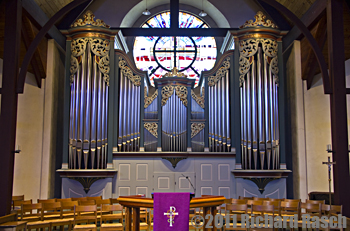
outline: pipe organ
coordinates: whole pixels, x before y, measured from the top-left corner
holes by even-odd
[[[195,79],[188,77],[174,67],[172,71],[158,78],[153,79],[152,85],[147,72],[139,70],[127,54],[128,50],[121,30],[111,29],[101,20],[93,20],[94,16],[90,10],[84,14],[84,19],[78,19],[69,30],[63,31],[67,36],[67,55],[70,60],[65,61],[69,68],[66,72],[70,78],[65,80],[64,111],[68,111],[68,104],[70,122],[66,121],[63,129],[65,142],[69,141],[69,145],[65,144],[62,167],[59,171],[62,176],[79,181],[83,186],[86,194],[95,180],[113,177],[118,170],[118,176],[107,180],[103,184],[111,182],[117,195],[146,193],[164,188],[155,177],[160,169],[167,169],[168,183],[181,176],[179,171],[189,171],[191,177],[199,176],[203,179],[193,181],[202,193],[226,194],[231,197],[230,188],[237,188],[236,195],[245,195],[251,180],[258,185],[260,193],[264,192],[266,184],[274,179],[280,179],[273,187],[280,183],[281,193],[285,192],[285,182],[281,177],[287,176],[288,172],[285,161],[286,139],[283,131],[285,126],[285,108],[283,101],[284,78],[280,77],[281,90],[279,87],[279,69],[283,67],[278,55],[282,53],[281,46],[281,39],[285,32],[278,30],[275,25],[259,11],[255,17],[257,21],[249,20],[239,29],[229,31],[223,43],[222,53],[212,70],[202,71],[196,88]],[[136,166],[143,187],[134,187],[135,177],[130,177],[130,171]],[[170,161],[172,167],[176,168],[178,162],[183,161],[180,168],[174,170],[170,168],[154,166],[164,164],[163,159]],[[203,172],[211,171],[210,180],[204,180]],[[275,190],[264,193],[276,197],[280,192]],[[145,66],[156,71],[158,67],[147,66],[148,59],[143,59]],[[66,193],[70,193],[71,182],[66,180],[62,184],[68,183]],[[91,194],[102,193],[101,189],[96,187]],[[62,120],[67,120],[68,112]],[[195,61],[198,57],[185,62]],[[237,178],[234,182],[232,174]],[[248,195],[256,195],[253,191]]]
[[[151,86],[147,77],[147,73],[137,70],[124,52],[116,52],[113,65],[115,72],[113,78],[116,83],[113,89],[113,93],[109,94],[109,74],[110,68],[109,59],[111,37],[106,36],[108,29],[102,33],[100,28],[109,28],[102,21],[94,22],[92,12],[86,12],[84,21],[78,20],[72,27],[93,25],[99,28],[98,33],[83,33],[78,30],[69,31],[71,38],[71,54],[70,79],[71,83],[69,145],[69,169],[106,168],[107,162],[107,141],[108,121],[114,121],[113,129],[113,151],[118,152],[154,152],[158,151],[171,152],[232,152],[241,139],[242,169],[279,169],[279,163],[278,70],[278,31],[271,21],[263,21],[264,17],[260,11],[256,16],[257,22],[247,21],[234,36],[239,57],[236,62],[238,77],[232,65],[234,61],[234,52],[225,53],[212,70],[204,72],[198,88],[194,88],[194,80],[188,78],[175,69],[159,79],[154,79],[155,87]],[[240,106],[234,105],[232,87],[240,88]],[[116,97],[112,105],[116,105],[112,114],[115,120],[108,119],[110,97]],[[240,138],[234,136],[237,126],[239,120],[241,130]],[[268,29],[269,33],[253,28],[260,25]],[[237,114],[240,109],[240,117],[231,122],[233,112]],[[239,79],[240,86],[235,86],[233,77]]]
[[[208,93],[209,125],[209,151],[214,152],[231,152],[230,117],[230,109],[229,80],[230,56],[224,60],[219,69],[214,76],[210,76],[208,79]]]
[[[239,58],[241,117],[241,135],[242,169],[279,169],[279,133],[278,100],[278,55],[278,45],[277,40],[274,36],[262,34],[256,34],[253,36],[245,36],[239,37]],[[253,26],[248,23],[241,27],[243,28]],[[270,27],[275,27],[270,21]],[[259,11],[257,16],[262,15]]]
[[[109,60],[110,42],[109,37],[103,35],[95,36],[81,35],[72,38],[71,47],[70,86],[70,116],[69,139],[69,160],[68,167],[71,169],[103,169],[107,167],[107,147],[108,143],[107,138],[108,101],[109,81]],[[75,23],[72,27],[82,26],[88,24],[88,20],[94,17],[92,13],[88,11],[85,15],[86,21]],[[103,27],[108,27],[102,21],[95,25]]]

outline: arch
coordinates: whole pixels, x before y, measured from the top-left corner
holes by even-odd
[[[70,11],[74,9],[83,3],[90,0],[75,0],[64,7],[60,10],[46,23],[35,37],[26,53],[22,64],[18,82],[20,87],[18,87],[17,93],[23,93],[26,74],[28,67],[30,61],[36,49],[40,42],[52,26],[61,18]],[[321,70],[324,86],[324,92],[330,95],[331,91],[329,76],[327,70],[327,66],[321,50],[318,46],[315,39],[307,28],[297,16],[285,7],[279,3],[273,0],[262,0],[271,6],[285,14],[288,18],[292,20],[295,24],[301,31],[309,42],[314,52]]]

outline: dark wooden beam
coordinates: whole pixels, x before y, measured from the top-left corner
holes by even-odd
[[[343,0],[328,0],[327,7],[327,31],[328,43],[329,65],[329,71],[332,83],[332,94],[330,94],[331,116],[331,122],[332,152],[333,159],[336,163],[333,168],[334,188],[334,194],[335,204],[339,205],[343,205],[343,215],[350,218],[350,199],[349,194],[350,190],[349,157],[348,147],[349,145],[348,137],[347,114],[347,106],[345,68],[344,39],[343,10]]]
[[[23,41],[27,51],[30,45],[31,41],[29,33],[33,33],[32,32],[31,28],[27,28],[30,27],[30,23],[28,19],[23,15],[22,20],[22,31],[21,29]],[[31,66],[32,66],[36,82],[38,87],[41,88],[41,80],[43,77],[39,67],[40,64],[37,61],[35,57],[31,59]],[[35,53],[37,56],[38,54],[37,49]]]
[[[22,4],[24,9],[28,12],[32,18],[33,19],[42,27],[47,23],[49,19],[39,6],[37,4],[34,0],[24,0]],[[60,47],[64,50],[65,50],[65,43],[66,39],[64,35],[59,31],[55,25],[54,24],[48,32],[48,35],[55,40]]]
[[[168,29],[158,28],[111,28],[114,29],[119,29],[123,32],[123,36],[204,36],[225,37],[226,35],[228,30],[236,30],[239,28],[183,28],[178,28],[174,29],[166,28]]]
[[[291,27],[287,21],[281,13],[274,8],[264,2],[260,1],[262,0],[257,0],[257,2],[261,7],[269,16],[273,21],[279,28],[281,30],[285,30],[289,31],[291,28]]]
[[[306,27],[311,27],[321,18],[323,13],[325,13],[326,6],[327,0],[317,0],[301,18],[301,20]],[[283,39],[283,51],[285,51],[296,39],[300,39],[303,34],[302,33],[300,29],[296,26],[294,26]]]
[[[345,0],[346,3],[349,10],[350,10],[350,0]]]
[[[170,0],[170,27],[171,29],[175,29],[179,28],[179,0]]]
[[[308,70],[303,71],[303,76],[306,77],[307,83],[307,89],[310,89],[312,84],[313,78],[314,78],[317,67],[317,60],[313,52],[310,50],[307,61],[308,65],[307,66],[309,67]],[[319,22],[315,36],[315,38],[318,44],[322,51],[325,44],[327,36],[327,30],[325,29],[327,25],[326,19],[326,15],[324,16],[323,16]]]
[[[76,0],[64,6],[61,10],[60,10],[52,17],[49,20],[42,28],[36,36],[35,38],[28,49],[24,58],[19,75],[18,84],[18,93],[23,93],[24,89],[24,86],[26,75],[30,61],[37,47],[46,34],[55,23],[63,17],[70,11],[83,3],[92,0]]]
[[[15,152],[16,131],[17,115],[18,95],[16,92],[19,64],[19,59],[21,36],[22,10],[22,0],[6,0],[5,27],[4,48],[3,70],[1,104],[0,129],[0,154],[1,158],[0,165],[0,183],[1,187],[0,194],[0,217],[11,213],[11,206],[13,185],[14,163]]]

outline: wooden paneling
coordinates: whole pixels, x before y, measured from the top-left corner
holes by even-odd
[[[310,7],[316,0],[276,0],[283,5],[291,11],[299,18],[301,18]]]
[[[35,0],[35,1],[41,8],[49,18],[50,18],[62,8],[69,3],[73,1],[74,0]]]

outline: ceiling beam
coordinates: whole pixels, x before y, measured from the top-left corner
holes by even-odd
[[[316,57],[312,51],[311,49],[310,49],[307,61],[308,67],[308,72],[303,73],[303,76],[306,78],[307,82],[307,87],[308,91],[311,88],[313,80],[317,67],[317,61]],[[321,19],[318,25],[317,30],[315,36],[315,38],[320,48],[323,49],[324,46],[327,38],[327,29],[326,31],[327,24],[326,15],[324,15]]]
[[[280,30],[284,30],[289,31],[291,28],[290,24],[287,21],[279,11],[264,2],[260,0],[256,0],[257,2],[261,7],[268,15],[274,22],[279,28]]]
[[[24,44],[27,50],[28,50],[29,47],[32,40],[35,36],[33,29],[31,28],[31,24],[29,19],[25,17],[24,13],[22,16],[22,29],[21,31]],[[46,77],[46,73],[44,71],[40,71],[44,69],[42,65],[41,67],[38,66],[43,64],[40,62],[38,62],[37,57],[41,58],[41,57],[38,51],[38,47],[35,52],[35,57],[32,58],[30,62],[33,69],[34,74],[36,82],[38,87],[41,88],[41,79]]]
[[[39,65],[36,59],[34,58],[30,60],[32,61],[30,62],[34,73],[33,72],[37,85],[37,87],[41,88],[41,79],[40,70],[38,66]],[[27,31],[22,27],[22,31],[21,31],[23,39],[23,41],[25,45],[25,46],[27,50],[30,45],[29,36]]]
[[[26,1],[22,1],[23,8],[24,8],[35,22],[42,27],[47,23],[49,19],[45,13],[42,10],[36,3],[34,0],[24,0]],[[59,31],[55,25],[51,27],[51,28],[48,32],[49,36],[55,40],[60,47],[64,50],[65,50],[66,39],[64,35]]]
[[[238,28],[178,28],[174,29],[166,28],[111,28],[114,29],[119,29],[123,32],[123,36],[191,36],[189,37],[196,36],[224,37],[227,35],[227,31],[230,30],[238,30]]]
[[[302,17],[301,20],[307,28],[311,26],[320,19],[325,12],[327,1],[328,0],[317,0],[308,10]],[[297,26],[294,26],[283,39],[282,47],[284,52],[296,39],[300,39],[302,35],[302,33],[298,28]]]

